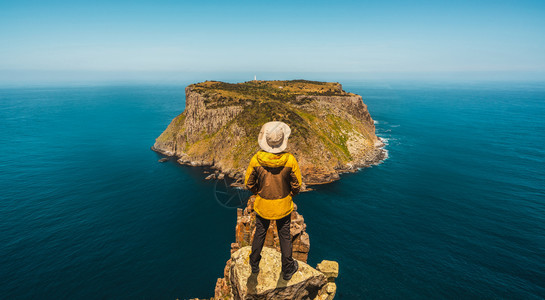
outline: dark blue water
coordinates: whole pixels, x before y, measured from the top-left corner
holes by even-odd
[[[381,165],[343,176],[341,180],[296,197],[300,212],[305,216],[311,240],[310,264],[314,265],[325,258],[340,261],[337,299],[391,298],[490,298],[539,299],[545,297],[545,100],[545,84],[496,84],[450,85],[354,83],[344,84],[345,89],[362,95],[377,123],[377,133],[388,140],[389,158]],[[168,299],[212,296],[216,279],[221,277],[234,238],[235,210],[219,205],[214,196],[214,182],[203,180],[202,170],[180,166],[173,162],[157,163],[160,156],[149,149],[155,139],[184,107],[184,86],[134,86],[47,87],[49,88],[0,88],[0,298],[75,298],[92,299],[105,298]]]

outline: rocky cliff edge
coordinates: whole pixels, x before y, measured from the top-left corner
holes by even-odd
[[[299,269],[288,282],[283,280],[281,272],[281,256],[275,221],[272,221],[266,236],[265,246],[261,252],[260,270],[259,274],[252,274],[249,262],[250,246],[255,230],[255,213],[253,209],[254,195],[248,201],[247,207],[243,210],[239,208],[237,213],[236,236],[236,242],[231,245],[231,258],[227,261],[224,271],[224,277],[217,279],[213,300],[228,299],[307,299],[330,300],[334,298],[336,290],[335,280],[339,273],[339,264],[334,261],[324,260],[314,268],[306,263],[310,247],[310,243],[303,216],[298,213],[296,207],[291,216],[290,232],[292,237],[293,257],[298,260]]]
[[[246,246],[233,253],[225,269],[225,276],[221,282],[219,279],[216,289],[215,299],[306,299],[329,300],[334,298],[336,291],[336,285],[334,281],[338,274],[338,263],[331,261],[322,261],[316,269],[303,262],[299,262],[299,269],[288,282],[282,278],[281,270],[281,254],[273,248],[264,247],[261,253],[262,257],[260,264],[260,272],[253,275],[248,261],[251,250],[251,246]]]

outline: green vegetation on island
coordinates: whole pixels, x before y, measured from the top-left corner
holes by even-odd
[[[342,86],[338,83],[334,83],[302,80],[293,80],[289,81],[251,81],[240,83],[229,83],[214,81],[208,81],[191,85],[194,91],[202,93],[207,99],[207,107],[218,107],[246,102],[285,101],[295,103],[297,96],[302,95],[327,96],[354,96],[354,94],[348,93],[342,90]]]
[[[234,178],[241,179],[244,169],[252,156],[258,150],[257,137],[262,125],[270,121],[281,121],[287,123],[292,129],[288,150],[294,154],[299,161],[305,184],[316,184],[328,182],[338,179],[338,173],[352,171],[360,167],[375,163],[383,157],[380,140],[375,135],[374,123],[363,102],[361,96],[344,91],[340,83],[322,82],[302,80],[289,81],[252,81],[241,83],[229,83],[214,81],[208,81],[190,85],[186,89],[186,108],[157,139],[153,149],[162,153],[179,157],[179,162],[192,165],[209,165]]]

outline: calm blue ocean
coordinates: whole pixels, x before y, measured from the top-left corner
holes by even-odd
[[[296,198],[300,213],[305,217],[311,242],[310,264],[315,265],[323,259],[337,260],[340,264],[337,299],[498,299],[543,299],[545,292],[545,84],[531,83],[435,84],[372,83],[344,82],[344,90],[361,94],[375,120],[378,134],[387,140],[389,158],[380,165],[342,176],[340,181],[319,187]],[[233,241],[236,210],[219,205],[214,196],[214,182],[205,180],[201,169],[180,166],[174,162],[158,163],[160,156],[150,150],[154,140],[184,107],[184,85],[137,85],[110,86],[0,88],[0,299],[168,299],[212,296],[216,279],[223,276],[223,268]]]

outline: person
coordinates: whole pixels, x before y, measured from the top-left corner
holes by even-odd
[[[292,197],[300,191],[302,180],[298,164],[294,156],[290,153],[285,151],[291,130],[288,125],[282,122],[274,121],[263,125],[258,137],[258,143],[261,149],[252,158],[245,175],[245,185],[256,197],[254,204],[254,210],[256,214],[256,227],[249,260],[253,274],[259,273],[259,263],[261,259],[261,252],[271,220],[275,220],[277,227],[281,250],[283,280],[289,280],[298,269],[298,262],[292,258],[292,246],[290,230],[291,216],[294,207]]]

